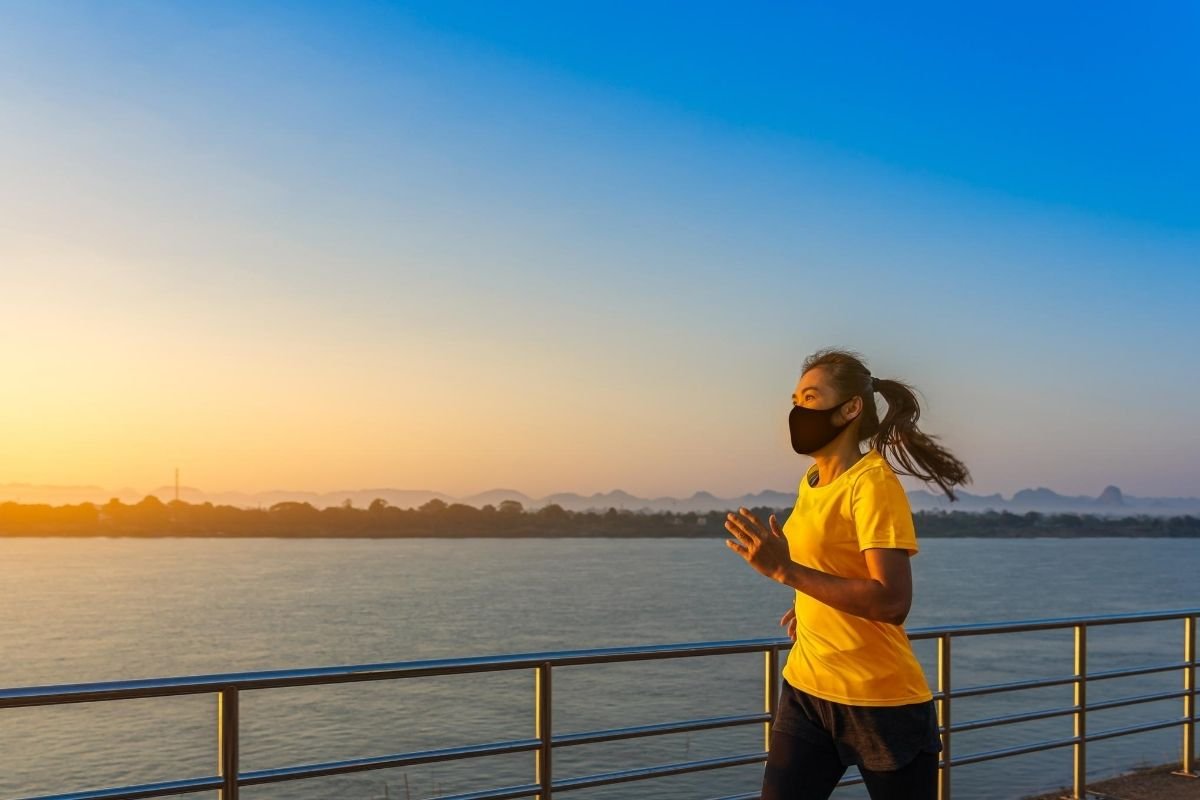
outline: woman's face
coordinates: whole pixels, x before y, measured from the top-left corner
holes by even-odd
[[[802,375],[797,384],[792,398],[793,404],[820,410],[832,408],[840,399],[834,389],[827,381],[827,372],[821,367],[814,367]],[[838,425],[842,425],[854,419],[862,412],[862,399],[855,395],[834,415],[833,422]]]

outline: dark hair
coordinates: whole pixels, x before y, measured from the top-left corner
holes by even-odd
[[[802,375],[817,366],[824,368],[833,387],[844,402],[857,394],[863,399],[859,436],[861,441],[869,439],[872,447],[878,451],[897,473],[936,483],[952,502],[957,499],[950,487],[971,482],[967,466],[935,441],[938,437],[922,432],[916,424],[921,412],[914,387],[897,379],[879,379],[873,388],[873,378],[860,355],[845,349],[825,348],[814,353],[804,360]],[[874,394],[877,390],[887,402],[887,414],[880,420]]]

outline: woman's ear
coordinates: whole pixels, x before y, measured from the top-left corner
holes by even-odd
[[[856,396],[852,400],[847,409],[843,413],[847,420],[847,423],[852,422],[862,413],[864,406],[861,396]]]

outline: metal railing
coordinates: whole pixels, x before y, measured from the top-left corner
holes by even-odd
[[[522,752],[535,753],[534,780],[528,783],[441,797],[436,800],[504,800],[527,797],[550,800],[559,792],[764,762],[780,690],[779,653],[792,647],[789,638],[641,646],[404,662],[20,688],[0,690],[0,709],[211,693],[218,697],[217,731],[218,771],[217,775],[44,796],[26,800],[130,800],[215,790],[222,800],[236,800],[242,787],[365,771]],[[918,628],[907,632],[910,640],[937,640],[937,708],[943,747],[939,765],[939,799],[950,799],[952,767],[1066,746],[1074,749],[1073,791],[1075,798],[1084,798],[1087,743],[1172,726],[1183,727],[1183,759],[1179,774],[1195,778],[1196,678],[1196,626],[1200,608],[1177,610]],[[239,768],[240,693],[255,690],[513,670],[534,670],[534,737],[455,747],[251,771]],[[555,735],[551,728],[553,670],[566,666],[722,655],[760,651],[764,656],[764,703],[763,712]],[[594,743],[754,724],[763,725],[764,751],[558,779],[553,774],[553,753],[561,748]],[[955,638],[1070,628],[1074,630],[1074,674],[951,689],[951,643]],[[1095,626],[1183,620],[1183,660],[1089,674],[1087,667],[1087,631]],[[952,699],[1067,684],[1074,685],[1074,705],[952,724]],[[952,733],[1066,715],[1073,716],[1073,736],[953,757]],[[1090,682],[1182,669],[1184,689],[1093,703],[1087,702],[1087,687]],[[1087,712],[1182,697],[1184,710],[1180,717],[1089,733]],[[759,800],[757,790],[718,800]],[[859,783],[862,777],[849,777],[839,785]]]

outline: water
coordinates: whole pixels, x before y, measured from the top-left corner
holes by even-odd
[[[0,687],[595,647],[777,636],[792,591],[757,575],[719,539],[535,539],[397,540],[39,539],[0,539],[1,639]],[[915,595],[907,627],[1200,606],[1200,540],[1100,539],[926,539],[913,562]],[[532,736],[532,672],[250,692],[242,698],[242,770],[248,770]],[[215,774],[215,698],[203,696],[0,711],[0,798]],[[761,710],[761,655],[563,668],[555,674],[554,729],[562,733]],[[244,789],[249,800],[276,798],[368,800],[418,798],[525,782],[533,777],[532,755],[522,754]],[[761,728],[753,726],[556,750],[555,775],[563,777],[760,750]],[[1072,673],[1072,632],[1064,631],[957,639],[953,659],[956,687]],[[954,768],[955,799],[1013,797],[1066,784],[1072,771],[1070,747]],[[1182,621],[1096,628],[1089,635],[1090,671],[1179,660],[1182,650]],[[571,798],[701,799],[757,789],[763,767],[750,766],[572,792]],[[1089,748],[1089,776],[1099,779],[1138,765],[1181,759],[1179,727],[1094,743]],[[954,734],[954,756],[1072,734],[1070,716]],[[954,701],[954,721],[1072,704],[1069,686]],[[1100,712],[1088,718],[1091,731],[1180,716],[1182,703],[1174,699]],[[1172,673],[1092,683],[1089,701],[1180,689],[1181,674]],[[916,642],[916,651],[933,683],[936,655],[932,642]],[[835,798],[866,798],[861,785],[837,790]]]

